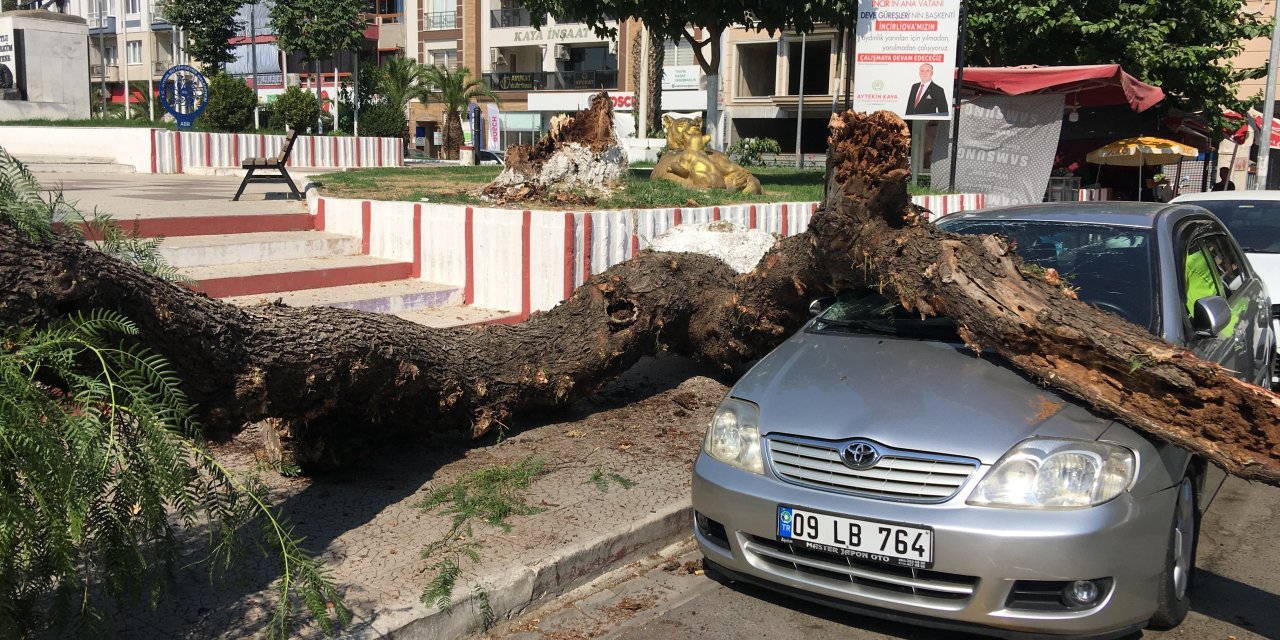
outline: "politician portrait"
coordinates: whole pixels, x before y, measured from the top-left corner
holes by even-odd
[[[943,87],[933,82],[933,68],[932,64],[924,63],[919,68],[919,82],[912,85],[908,98],[905,110],[905,115],[948,115],[948,104],[946,94]]]

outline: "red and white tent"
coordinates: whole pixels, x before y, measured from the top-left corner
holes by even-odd
[[[1227,118],[1241,121],[1241,125],[1235,132],[1231,133],[1230,138],[1238,144],[1242,144],[1246,141],[1250,127],[1249,123],[1244,122],[1244,116],[1232,110],[1227,110],[1223,112]],[[1271,148],[1276,149],[1280,149],[1280,119],[1273,118],[1271,123],[1270,138],[1269,143]],[[1262,119],[1260,115],[1251,115],[1254,130],[1260,130],[1262,127]]]
[[[1054,93],[1066,94],[1066,102],[1068,106],[1091,107],[1126,104],[1136,112],[1144,111],[1162,100],[1165,95],[1162,89],[1142,82],[1127,73],[1117,64],[1102,65],[1057,66],[1049,67],[1030,65],[1011,67],[966,67],[963,71],[963,88],[982,94],[1024,95]]]

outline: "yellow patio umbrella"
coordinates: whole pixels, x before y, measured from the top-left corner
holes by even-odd
[[[1087,154],[1086,161],[1101,165],[1138,167],[1138,193],[1141,200],[1142,166],[1173,164],[1184,158],[1196,158],[1200,152],[1193,147],[1169,140],[1150,136],[1141,136],[1119,140],[1103,146]]]

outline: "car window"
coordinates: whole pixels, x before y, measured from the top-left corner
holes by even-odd
[[[1000,234],[1027,264],[1054,270],[1074,289],[1080,300],[1118,315],[1155,333],[1158,329],[1158,296],[1152,268],[1154,258],[1150,230],[1132,227],[1064,222],[989,220],[959,220],[941,225],[947,231],[969,234]]]
[[[1197,201],[1190,203],[1207,209],[1216,215],[1222,221],[1243,250],[1250,253],[1280,253],[1280,201],[1224,201]]]
[[[808,330],[818,332],[865,333],[950,341],[960,341],[954,322],[945,317],[937,316],[922,318],[919,313],[909,313],[899,303],[871,290],[844,291],[814,321]]]

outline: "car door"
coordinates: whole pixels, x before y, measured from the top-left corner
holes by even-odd
[[[1183,327],[1188,347],[1201,358],[1218,362],[1244,380],[1257,384],[1265,384],[1271,347],[1274,343],[1269,317],[1269,308],[1265,286],[1252,270],[1242,252],[1224,227],[1217,220],[1198,218],[1180,225],[1177,235],[1180,287],[1182,294]],[[1196,298],[1217,294],[1227,301],[1232,313],[1228,326],[1218,336],[1196,336],[1191,329],[1191,313]]]

